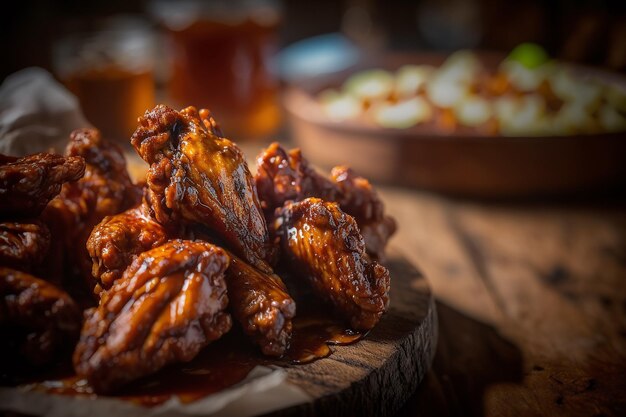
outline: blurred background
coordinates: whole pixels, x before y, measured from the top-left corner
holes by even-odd
[[[320,0],[314,3],[303,1],[263,1],[259,2],[278,9],[279,20],[275,24],[275,45],[279,48],[312,36],[340,31],[363,47],[374,49],[418,50],[429,49],[455,50],[461,48],[476,47],[508,51],[519,43],[531,41],[539,43],[553,55],[571,60],[606,66],[622,71],[626,69],[626,6],[623,1],[615,0],[595,1],[591,0],[513,1],[505,3],[493,0],[421,0],[416,1],[350,0],[338,1]],[[157,2],[145,0],[96,0],[88,2],[61,0],[34,0],[8,4],[1,18],[2,44],[5,56],[0,65],[0,79],[23,67],[37,65],[52,69],[52,47],[55,41],[67,34],[97,28],[101,19],[128,13],[143,18],[157,30],[158,20],[150,11]],[[202,1],[198,3],[230,5],[260,3],[239,1],[229,2]],[[177,4],[191,3],[185,0]]]
[[[394,243],[426,275],[437,301],[440,335],[433,369],[399,415],[625,415],[626,323],[626,199],[626,4],[625,0],[517,1],[476,0],[210,1],[106,0],[8,1],[0,15],[0,81],[0,140],[15,119],[12,104],[42,97],[51,80],[37,84],[24,75],[22,85],[10,75],[29,66],[43,67],[76,96],[86,119],[110,137],[127,145],[138,116],[157,103],[211,108],[226,135],[241,144],[250,159],[271,139],[302,147],[303,155],[326,172],[333,165],[348,164],[373,182],[399,226]],[[72,128],[82,127],[80,117],[71,119],[62,137],[63,147]],[[25,134],[29,124],[43,119],[22,117]],[[19,148],[23,154],[35,151],[27,146]]]
[[[452,194],[497,197],[557,194],[620,186],[626,178],[626,141],[614,139],[626,131],[626,6],[623,1],[562,1],[422,0],[418,1],[346,0],[342,1],[218,0],[116,0],[87,2],[41,0],[11,3],[1,18],[3,58],[0,62],[0,80],[25,67],[42,67],[75,96],[87,121],[103,131],[104,135],[127,145],[139,115],[159,102],[178,108],[190,105],[211,108],[227,136],[243,144],[276,139],[295,143],[317,164],[328,167],[346,162],[374,181],[429,189]],[[45,95],[26,78],[23,83]]]
[[[596,1],[589,0],[559,1],[430,0],[412,1],[393,0],[295,1],[209,1],[97,0],[86,2],[63,0],[35,0],[9,3],[0,18],[1,46],[5,56],[0,62],[0,79],[27,66],[39,66],[49,70],[78,96],[88,119],[109,134],[126,136],[131,132],[135,117],[157,100],[173,104],[211,106],[232,136],[263,136],[273,133],[280,124],[280,113],[274,106],[277,87],[291,75],[274,71],[276,53],[299,41],[323,34],[342,34],[358,52],[367,56],[390,51],[452,51],[464,48],[474,48],[507,52],[522,42],[537,42],[552,56],[620,71],[626,71],[626,3],[618,0]],[[308,70],[323,72],[343,64],[335,62]],[[346,66],[355,57],[341,49],[340,55]],[[291,67],[284,71],[298,72],[303,69]]]

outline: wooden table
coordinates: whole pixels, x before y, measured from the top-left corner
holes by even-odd
[[[436,358],[429,374],[398,415],[403,416],[464,415],[506,416],[529,415],[626,416],[626,204],[504,204],[453,200],[426,193],[383,189],[388,209],[399,221],[400,229],[396,238],[406,250],[406,256],[424,272],[436,294],[440,325],[440,333]]]

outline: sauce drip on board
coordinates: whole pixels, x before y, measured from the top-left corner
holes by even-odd
[[[325,308],[316,303],[314,307],[311,303],[305,304],[300,301],[297,305],[298,310],[293,322],[293,328],[290,346],[284,356],[283,361],[287,361],[292,364],[304,364],[329,356],[332,352],[329,345],[346,345],[354,343],[361,339],[364,334],[350,329],[330,312],[330,308]]]
[[[237,327],[207,347],[191,362],[172,365],[154,374],[122,387],[118,392],[106,396],[122,399],[146,406],[156,406],[165,402],[176,395],[182,403],[192,402],[230,387],[244,380],[256,365],[285,367],[309,363],[315,360],[329,356],[332,352],[330,345],[345,345],[355,343],[365,335],[350,329],[325,306],[318,302],[307,302],[301,299],[297,303],[298,311],[293,323],[293,332],[289,349],[282,358],[274,358],[263,356],[260,352]],[[63,395],[98,397],[86,381],[75,376],[68,365],[42,376],[23,386],[28,389]]]

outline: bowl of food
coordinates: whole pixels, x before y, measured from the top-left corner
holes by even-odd
[[[413,186],[454,194],[497,197],[540,195],[571,192],[619,185],[626,177],[626,78],[603,70],[566,64],[548,59],[541,49],[532,45],[522,45],[506,56],[497,53],[460,51],[448,56],[436,54],[390,55],[374,61],[364,62],[349,71],[308,80],[290,88],[284,97],[294,139],[316,164],[332,165],[346,159],[355,170],[377,181]]]

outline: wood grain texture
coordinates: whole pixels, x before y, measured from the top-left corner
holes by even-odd
[[[400,255],[399,249],[391,249],[388,263],[392,280],[390,308],[379,323],[364,339],[353,345],[333,347],[332,356],[306,365],[296,365],[288,368],[288,380],[316,398],[314,402],[282,411],[276,415],[284,416],[297,415],[342,416],[350,415],[369,416],[385,416],[395,413],[413,392],[428,370],[435,352],[437,336],[437,316],[431,291],[424,277]]]
[[[427,276],[437,302],[439,337],[434,363],[421,384],[396,415],[404,417],[433,416],[626,416],[626,205],[624,201],[503,203],[447,198],[424,192],[395,188],[381,189],[388,212],[398,219],[399,229],[392,243]],[[312,406],[298,411],[308,415],[324,415],[324,409]],[[386,406],[379,397],[376,403],[366,402],[374,414]],[[344,415],[359,414],[350,408],[355,401],[346,396]]]
[[[503,203],[450,199],[425,193],[388,188],[384,194],[388,209],[402,224],[395,242],[403,247],[408,258],[428,276],[437,300],[440,337],[433,367],[422,384],[401,410],[398,416],[470,415],[483,416],[626,416],[626,236],[626,205],[622,202],[608,204],[576,202],[552,203]]]

